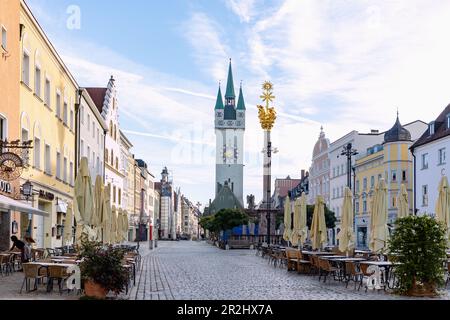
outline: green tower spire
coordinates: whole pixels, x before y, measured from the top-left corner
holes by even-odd
[[[217,99],[215,107],[215,110],[222,109],[224,109],[224,105],[222,97],[221,88],[219,83],[219,88],[218,92]]]
[[[230,61],[228,74],[227,87],[225,97],[226,100],[228,98],[235,99],[236,96],[235,95],[234,84],[232,71],[231,58]]]
[[[241,83],[239,95],[237,107],[237,110],[246,110],[245,103],[243,95],[242,86],[242,81]]]

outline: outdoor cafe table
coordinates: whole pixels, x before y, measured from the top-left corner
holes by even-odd
[[[324,256],[328,256],[333,255],[329,252],[309,251],[302,251],[302,254],[309,255]]]

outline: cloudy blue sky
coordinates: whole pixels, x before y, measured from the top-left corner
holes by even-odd
[[[98,0],[26,0],[33,12],[81,86],[105,86],[111,74],[117,79],[122,129],[133,143],[135,156],[147,161],[152,172],[158,177],[164,165],[173,173],[174,181],[191,200],[206,204],[214,195],[215,142],[213,120],[213,109],[219,81],[225,82],[229,57],[233,60],[235,87],[242,79],[247,107],[246,160],[244,194],[254,193],[259,201],[262,196],[262,135],[255,106],[259,103],[260,87],[264,80],[271,80],[275,86],[275,104],[280,116],[273,132],[274,145],[281,151],[275,156],[273,172],[276,177],[299,176],[300,170],[310,166],[312,149],[322,126],[332,142],[353,129],[366,133],[372,129],[387,130],[394,123],[397,107],[403,124],[419,119],[428,122],[435,118],[450,101],[450,42],[447,37],[450,26],[450,2],[446,0],[371,1],[367,0],[176,0],[158,1],[136,0],[120,1]],[[72,18],[79,10],[80,16],[79,28]]]

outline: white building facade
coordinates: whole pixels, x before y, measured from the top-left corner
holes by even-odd
[[[438,189],[442,176],[448,176],[450,173],[450,164],[447,155],[450,151],[450,104],[444,110],[437,119],[429,124],[427,129],[411,148],[411,152],[413,153],[415,177],[414,185],[415,195],[414,199],[415,209],[418,215],[427,215],[435,216],[435,210],[439,192]]]
[[[120,127],[119,120],[119,114],[117,98],[117,92],[114,79],[112,76],[106,88],[86,88],[95,103],[103,118],[108,128],[108,134],[105,138],[105,155],[104,159],[105,167],[105,184],[110,185],[111,195],[111,205],[117,208],[124,208],[122,204],[122,195],[124,188],[124,174],[119,170],[122,168],[121,159]]]
[[[107,133],[108,129],[104,120],[86,89],[83,88],[79,90],[78,101],[78,111],[76,119],[77,130],[76,141],[77,145],[76,148],[77,152],[76,161],[76,169],[79,167],[80,159],[84,157],[88,158],[88,163],[93,184],[94,184],[97,176],[99,175],[104,179],[105,136]]]
[[[309,170],[309,185],[308,204],[313,205],[315,202],[317,196],[319,195],[323,196],[326,204],[329,209],[330,205],[330,163],[328,151],[329,151],[330,141],[326,137],[322,127],[320,132],[319,138],[314,147],[311,166]]]

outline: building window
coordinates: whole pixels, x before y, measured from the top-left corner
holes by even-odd
[[[99,130],[97,127],[97,145],[101,144],[100,143],[100,137]]]
[[[392,207],[395,208],[396,206],[396,199],[394,196],[392,199]]]
[[[109,154],[109,150],[107,149],[105,149],[105,162],[107,163],[109,161],[108,158]]]
[[[119,166],[119,161],[117,157],[116,156],[115,165],[116,170],[118,170]]]
[[[92,138],[95,138],[95,123],[93,120],[92,125]]]
[[[6,52],[7,48],[7,31],[4,26],[1,27],[2,31],[2,40],[1,45],[4,49]]]
[[[110,120],[110,125],[109,127],[110,131],[110,135],[112,139],[113,136],[113,125],[112,120]]]
[[[345,196],[344,195],[344,188],[345,187],[341,186],[341,197]]]
[[[381,180],[382,176],[382,174],[379,174],[378,177],[378,182]]]
[[[90,130],[90,114],[88,114],[87,117],[87,129],[89,133]]]
[[[63,164],[63,181],[67,183],[68,182],[67,179],[68,178],[67,175],[67,157],[64,157]]]
[[[118,192],[118,204],[121,205],[121,190],[119,187]]]
[[[33,149],[34,147],[34,166],[36,169],[40,169],[40,147],[41,149],[40,143],[40,139],[36,137],[35,136],[34,144]]]
[[[70,111],[70,130],[74,131],[73,130],[74,118],[74,114],[72,108]]]
[[[22,70],[22,80],[28,87],[29,85],[29,76],[30,60],[29,55],[25,52],[23,53]]]
[[[424,154],[422,154],[422,169],[428,169],[428,154],[426,153]]]
[[[336,190],[337,189],[333,188],[333,198],[336,198]]]
[[[101,174],[100,171],[100,160],[98,156],[96,159],[96,172],[99,176]]]
[[[87,155],[88,165],[90,161],[90,146],[87,146]]]
[[[358,179],[356,182],[356,193],[359,193],[360,191],[360,182]]]
[[[71,186],[74,184],[73,174],[74,168],[73,162],[71,160],[69,170],[69,182]]]
[[[51,85],[49,79],[46,79],[45,82],[45,90],[44,94],[45,104],[46,106],[50,107],[51,101],[50,90],[51,92]]]
[[[363,212],[366,213],[367,211],[367,201],[364,197],[363,202]]]
[[[93,150],[92,161],[92,168],[94,169],[95,168],[95,164],[96,156],[95,152]]]
[[[333,168],[333,179],[336,175],[336,168]]]
[[[45,173],[49,175],[51,175],[51,150],[50,146],[46,144],[45,147],[45,156],[44,154],[45,160],[44,158],[45,166]]]
[[[7,138],[7,121],[5,117],[0,116],[0,139],[1,141],[5,141]]]
[[[61,118],[61,96],[58,92],[56,95],[56,115],[60,120]]]
[[[396,182],[397,180],[396,170],[392,170],[391,174],[392,180],[392,182]]]
[[[402,170],[402,180],[403,182],[407,180],[407,174],[406,170]]]
[[[340,170],[339,172],[340,167],[338,165],[337,170],[337,171],[336,175],[339,176],[340,174]]]
[[[423,185],[422,188],[422,206],[428,206],[428,185]]]
[[[61,156],[60,152],[57,152],[56,155],[56,177],[59,179],[61,179]]]
[[[114,152],[115,151],[111,150],[111,165],[114,166]]]
[[[447,129],[450,129],[450,114],[448,114],[447,117]]]
[[[367,178],[363,178],[363,190],[367,190]]]
[[[84,124],[84,107],[85,106],[81,105],[80,110],[80,120],[81,124]]]
[[[359,201],[355,201],[355,210],[357,214],[359,213],[360,209]]]
[[[444,165],[446,161],[446,148],[441,148],[443,149],[439,149],[438,153],[439,165]]]
[[[22,128],[21,132],[22,142],[25,142],[29,140],[28,130],[24,128]],[[27,156],[23,158],[24,163],[27,165],[29,164],[29,157]],[[5,130],[5,138],[7,137],[6,132]]]
[[[375,177],[373,176],[371,176],[371,189],[373,189],[375,185]]]
[[[113,186],[113,203],[116,203],[116,186]]]
[[[41,72],[40,67],[36,66],[35,69],[35,94],[39,97],[41,97]]]
[[[433,135],[435,132],[435,122],[431,122],[429,125],[429,135]]]
[[[64,102],[63,109],[63,123],[67,125],[68,123],[68,107],[67,102]]]
[[[81,138],[80,145],[80,157],[83,157],[84,155],[84,142]]]

